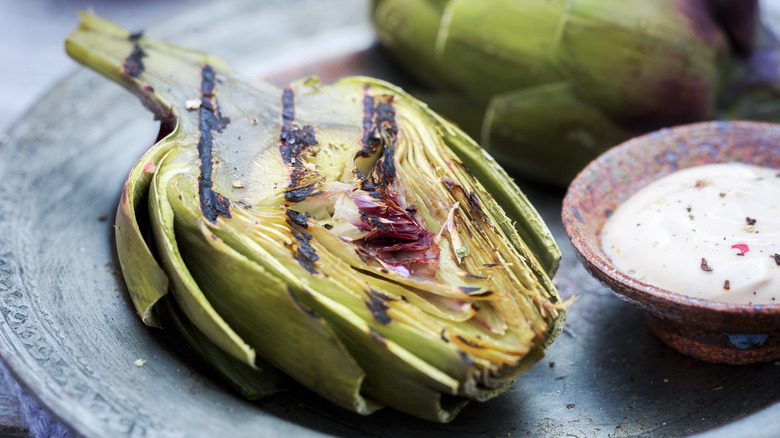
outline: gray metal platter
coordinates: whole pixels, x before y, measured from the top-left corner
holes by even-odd
[[[0,147],[0,355],[20,382],[53,414],[80,435],[97,437],[304,436],[625,436],[780,436],[780,363],[739,367],[709,364],[684,357],[662,344],[647,328],[642,312],[614,297],[581,268],[559,222],[562,191],[519,181],[552,229],[565,255],[556,281],[563,297],[579,296],[570,309],[566,329],[548,351],[547,357],[517,381],[510,391],[488,402],[471,404],[450,424],[432,424],[387,409],[367,417],[344,412],[300,387],[259,402],[247,402],[224,386],[175,334],[143,326],[131,307],[115,259],[111,225],[120,187],[130,167],[152,143],[158,126],[132,95],[91,72],[80,68],[53,87],[7,134]],[[297,73],[320,72],[325,78],[347,72],[376,75],[404,85],[410,83],[376,45],[367,17],[367,5],[363,0],[235,1],[202,5],[161,26],[146,30],[147,34],[223,57],[240,71],[278,81]]]

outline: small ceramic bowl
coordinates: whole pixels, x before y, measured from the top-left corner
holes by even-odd
[[[619,204],[645,185],[676,170],[709,163],[736,161],[780,169],[780,125],[740,121],[736,122],[706,122],[666,129],[635,138],[611,149],[589,164],[572,182],[564,199],[562,211],[563,224],[581,262],[592,275],[623,299],[644,309],[651,330],[668,345],[686,355],[709,362],[736,364],[760,363],[780,359],[780,304],[754,305],[732,304],[691,297],[644,283],[619,271],[605,254],[601,246],[601,230],[607,218]]]

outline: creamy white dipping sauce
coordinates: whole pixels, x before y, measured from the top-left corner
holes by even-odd
[[[698,166],[674,172],[644,187],[620,205],[607,220],[602,231],[602,248],[617,268],[640,281],[681,294],[723,302],[762,304],[780,304],[780,170],[737,163],[723,163]]]

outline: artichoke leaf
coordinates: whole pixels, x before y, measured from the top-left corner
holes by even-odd
[[[485,96],[562,79],[564,77],[550,58],[557,50],[562,23],[567,16],[572,2],[565,0],[529,0],[522,2],[511,0],[494,0],[489,2],[464,0],[450,0],[442,17],[437,45],[437,69],[446,70],[466,95],[483,100]],[[533,38],[516,38],[517,33],[533,35]],[[495,32],[500,28],[507,32]]]
[[[174,229],[175,214],[167,196],[166,186],[172,172],[155,171],[149,190],[149,207],[152,229],[162,266],[172,284],[172,292],[181,310],[203,334],[227,353],[250,366],[255,367],[256,351],[243,340],[213,307],[204,294],[199,283],[193,277],[193,271],[189,270],[182,256]],[[183,149],[175,148],[168,152],[159,163],[161,170],[170,156],[175,156]],[[135,267],[130,265],[128,268],[132,276]],[[181,164],[164,167],[181,168]],[[121,252],[123,247],[119,246]]]
[[[492,154],[507,164],[508,168],[528,177],[558,184],[567,184],[567,176],[578,172],[582,164],[590,159],[594,150],[601,150],[639,133],[625,128],[603,113],[599,107],[579,97],[567,82],[559,82],[523,89],[519,91],[495,95],[491,100],[484,117],[482,136],[485,140],[484,147]],[[516,145],[523,148],[525,156],[523,161],[510,159],[516,152]],[[561,153],[559,148],[550,147],[553,143],[570,151],[566,160],[559,160]]]
[[[498,161],[528,178],[564,186],[590,161],[607,149],[635,135],[670,126],[725,116],[732,118],[750,116],[765,120],[777,113],[769,98],[777,88],[771,76],[777,62],[759,51],[758,1],[752,0],[536,0],[518,1],[445,0],[439,1],[373,0],[371,18],[380,40],[408,71],[431,87],[425,92],[426,101],[494,150]],[[539,114],[511,110],[497,115],[497,105],[512,106],[511,98],[562,84],[578,103],[570,109],[540,99],[535,102]],[[560,118],[576,123],[597,119],[598,129],[591,130],[588,141],[572,141],[570,130],[555,130]],[[454,105],[470,105],[469,109],[450,108]],[[596,115],[579,114],[589,108]]]
[[[441,84],[445,80],[450,87],[456,88],[457,84],[449,80],[447,75],[441,74],[436,66],[438,46],[437,42],[441,40],[442,28],[439,24],[450,0],[394,0],[373,3],[374,12],[372,15],[375,20],[382,20],[382,24],[375,27],[382,41],[392,41],[391,46],[399,49],[392,54],[404,53],[396,58],[428,84]]]
[[[130,237],[117,238],[118,252],[134,255],[121,265],[133,298],[150,308],[145,289],[156,291],[158,301],[169,282],[176,325],[228,380],[248,395],[277,389],[276,368],[339,406],[365,415],[384,405],[434,421],[450,421],[468,400],[485,400],[502,392],[538,359],[558,332],[566,313],[552,281],[561,253],[537,212],[495,160],[457,128],[395,86],[367,77],[346,78],[327,86],[312,78],[298,81],[283,89],[249,81],[229,71],[222,62],[129,33],[91,15],[83,15],[84,23],[67,42],[70,55],[135,92],[171,132],[136,163],[126,185],[129,206],[117,217]],[[131,279],[146,277],[152,265],[161,283],[139,288]],[[143,239],[146,223],[152,231],[153,241]]]
[[[645,130],[703,120],[713,116],[716,100],[725,83],[729,50],[728,41],[724,32],[708,11],[707,1],[697,0],[679,2],[653,1],[627,2],[623,0],[581,0],[572,3],[564,18],[559,44],[553,53],[554,61],[579,97],[595,106],[615,121],[630,129]],[[678,13],[669,13],[671,8],[678,9]]]
[[[168,293],[169,285],[168,278],[157,262],[148,245],[148,240],[141,228],[147,230],[151,227],[147,210],[148,194],[153,174],[152,169],[175,143],[170,141],[161,141],[158,145],[145,153],[133,167],[122,189],[115,222],[115,233],[117,244],[126,249],[118,252],[118,257],[128,289],[137,312],[145,324],[160,327],[159,318],[154,305]]]
[[[285,283],[262,267],[237,252],[209,229],[200,210],[196,180],[185,177],[198,168],[192,164],[198,158],[192,149],[180,149],[170,151],[156,175],[151,197],[156,201],[157,209],[169,213],[152,223],[163,225],[154,229],[164,245],[176,245],[164,253],[178,256],[170,270],[175,273],[173,295],[185,315],[211,339],[224,343],[219,347],[229,352],[232,344],[221,339],[227,334],[260,350],[263,357],[299,382],[346,408],[361,413],[368,413],[376,409],[376,405],[364,399],[359,393],[364,374],[323,319],[302,306],[289,292]],[[288,320],[296,323],[286,327]],[[255,367],[255,357],[249,362]]]
[[[255,366],[250,366],[244,362],[229,355],[206,336],[184,315],[173,300],[165,298],[163,307],[170,319],[189,344],[236,390],[244,397],[250,400],[257,400],[290,388],[290,378],[261,357],[255,357]]]

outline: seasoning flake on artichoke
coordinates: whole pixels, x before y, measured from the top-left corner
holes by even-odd
[[[504,171],[465,134],[395,86],[367,77],[350,77],[327,86],[310,77],[282,89],[236,75],[218,59],[133,34],[94,15],[84,14],[79,28],[65,42],[71,57],[132,91],[161,120],[164,137],[138,160],[126,180],[116,218],[116,241],[122,271],[137,311],[147,324],[159,325],[160,315],[167,313],[196,349],[248,398],[280,390],[286,375],[347,410],[367,414],[384,405],[433,421],[450,421],[468,400],[485,400],[501,392],[538,359],[561,328],[565,311],[551,281],[561,255],[542,219]]]

